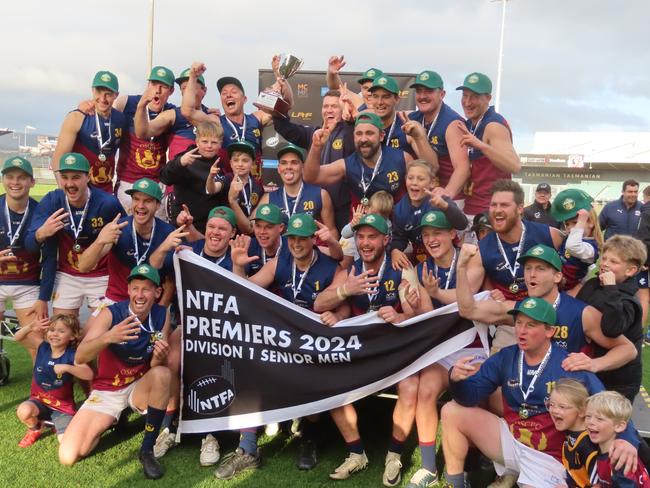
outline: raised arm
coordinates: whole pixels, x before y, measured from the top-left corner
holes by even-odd
[[[447,195],[452,198],[459,193],[469,178],[471,173],[469,157],[467,149],[461,145],[461,139],[462,133],[457,124],[464,126],[463,122],[458,121],[448,125],[445,133],[445,137],[451,161],[453,167],[453,171],[448,183],[444,190]]]
[[[112,221],[103,227],[94,242],[83,252],[79,258],[78,268],[80,272],[85,273],[94,269],[102,258],[108,254],[121,235],[121,230],[128,225],[128,220],[118,223],[121,215],[119,213]]]
[[[56,148],[52,157],[52,170],[54,171],[58,182],[58,171],[60,164],[60,159],[62,155],[68,152],[71,152],[84,119],[84,114],[76,110],[67,114],[62,124],[57,140]]]
[[[340,159],[328,164],[321,166],[320,162],[321,158],[322,150],[330,135],[329,130],[323,129],[319,129],[314,132],[312,139],[312,144],[304,164],[303,175],[305,181],[309,183],[324,186],[331,185],[345,178],[345,161]]]
[[[154,96],[155,86],[147,86],[137,105],[134,117],[134,126],[135,134],[138,138],[147,139],[161,135],[174,124],[176,117],[176,111],[172,109],[165,110],[152,120],[149,120],[147,109],[148,104],[153,100]]]
[[[501,124],[494,122],[490,122],[486,127],[483,136],[484,140],[480,140],[463,125],[460,126],[463,133],[461,140],[461,145],[472,147],[479,150],[500,170],[510,173],[518,173],[521,168],[521,163],[519,157],[513,147],[510,133],[506,127]]]
[[[75,363],[84,364],[96,359],[100,352],[110,344],[122,342],[137,338],[140,332],[140,323],[135,315],[130,315],[118,324],[111,328],[112,314],[108,308],[104,308],[97,316],[91,316],[85,327],[86,333],[85,337],[79,345],[75,357]]]
[[[206,114],[196,106],[196,99],[198,91],[198,76],[204,73],[207,70],[205,64],[198,62],[194,62],[191,67],[189,73],[189,77],[182,97],[181,108],[181,113],[191,124],[195,126],[204,121],[210,121],[220,124],[220,120],[218,116],[211,114]]]

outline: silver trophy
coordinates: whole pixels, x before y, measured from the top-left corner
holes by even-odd
[[[282,97],[279,83],[275,83],[274,85],[263,90],[259,95],[257,101],[252,104],[266,113],[279,115],[288,118],[288,113],[290,109],[289,103]],[[291,54],[284,53],[279,55],[279,60],[277,72],[274,72],[279,79],[287,80],[295,74],[302,66],[303,60]]]

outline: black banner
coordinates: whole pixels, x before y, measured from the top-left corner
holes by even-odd
[[[331,409],[357,400],[387,387],[470,344],[476,336],[477,330],[472,322],[459,318],[455,304],[415,318],[397,326],[385,323],[374,312],[343,321],[331,328],[321,323],[318,315],[296,306],[188,251],[182,251],[175,256],[176,278],[183,328],[183,381],[182,432],[193,433],[250,427],[287,420]]]

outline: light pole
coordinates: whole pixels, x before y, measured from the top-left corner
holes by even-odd
[[[24,130],[24,146],[27,147],[27,131],[30,130],[30,131],[37,130],[37,129],[29,125],[25,125]]]
[[[500,38],[498,59],[497,78],[495,94],[495,110],[499,113],[500,99],[501,84],[502,68],[503,50],[504,40],[505,22],[506,16],[506,5],[508,0],[492,0],[495,1],[500,1],[502,5],[502,10],[501,29]]]
[[[155,0],[150,0],[149,26],[149,34],[147,67],[146,76],[148,76],[150,72],[153,65],[153,54],[154,32],[154,14]]]

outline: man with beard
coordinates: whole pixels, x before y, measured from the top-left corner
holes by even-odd
[[[339,90],[330,90],[323,95],[322,106],[322,127],[329,129],[330,133],[324,149],[321,154],[320,164],[328,164],[352,154],[355,150],[352,124],[342,120],[343,107],[340,99],[341,95]],[[279,134],[292,144],[310,150],[313,134],[319,127],[306,126],[292,123],[289,119],[274,114],[273,119],[274,128]],[[336,227],[339,232],[349,221],[350,194],[343,181],[324,187],[333,202]]]
[[[89,178],[90,164],[84,156],[78,153],[67,153],[62,156],[59,162],[59,179],[62,189],[56,189],[45,195],[36,208],[35,213],[26,237],[25,246],[30,252],[37,252],[41,247],[58,246],[58,262],[55,283],[55,291],[52,304],[54,314],[78,315],[79,309],[85,298],[90,309],[96,309],[105,293],[108,280],[107,258],[101,259],[95,268],[85,273],[81,272],[78,266],[79,258],[83,251],[93,243],[104,226],[125,212],[114,196],[89,186]],[[45,256],[43,265],[46,266],[45,261],[57,260],[57,253],[49,253]]]
[[[271,115],[259,110],[249,114],[244,114],[244,105],[247,100],[243,86],[237,78],[230,76],[225,76],[216,81],[222,104],[223,112],[219,119],[224,131],[223,149],[227,149],[229,145],[235,142],[247,141],[255,147],[256,157],[251,173],[254,179],[260,180],[262,176],[261,149],[262,145],[262,131],[264,127],[272,123]],[[195,62],[190,69],[188,81],[182,104],[182,114],[194,125],[208,117],[205,113],[195,107],[196,93],[199,89],[197,79],[206,71],[206,67],[203,63]],[[229,161],[227,151],[222,151],[220,155],[224,164]]]
[[[300,148],[290,143],[278,150],[278,172],[282,181],[282,186],[277,190],[262,196],[260,203],[271,203],[281,208],[285,224],[294,213],[308,213],[316,220],[323,222],[337,236],[333,213],[332,202],[328,193],[319,186],[303,182],[303,167],[306,153]]]
[[[470,165],[467,150],[461,145],[461,133],[454,121],[463,121],[463,118],[444,102],[445,92],[442,79],[439,74],[433,71],[423,71],[417,75],[416,80],[409,88],[415,88],[415,94],[417,109],[408,115],[409,119],[418,121],[424,126],[429,142],[438,156],[439,168],[436,175],[440,184],[444,189],[446,195],[455,200],[462,200],[462,189],[470,175]]]
[[[320,294],[339,276],[345,274],[336,261],[326,253],[339,259],[343,257],[340,246],[327,227],[313,219],[311,215],[297,212],[289,219],[286,232],[287,245],[281,248],[274,259],[268,261],[248,280],[264,288],[276,290],[281,297],[298,306],[315,311],[315,302]],[[225,459],[215,473],[218,479],[229,479],[245,469],[253,469],[259,467],[259,457],[256,431],[252,429],[243,431],[239,447],[230,457]],[[312,416],[304,420],[302,427],[301,447],[297,465],[302,471],[311,469],[317,464],[316,444],[318,416]],[[233,271],[240,276],[246,277],[246,268],[260,258],[250,253],[250,236],[237,236],[232,248]],[[331,312],[338,321],[349,316],[349,308],[345,306]],[[316,238],[327,244],[327,248],[316,247]]]
[[[384,136],[384,125],[381,118],[375,113],[365,112],[356,116],[354,135],[356,151],[352,155],[323,166],[320,163],[323,148],[329,136],[328,129],[320,129],[314,132],[312,145],[304,165],[303,176],[306,182],[323,186],[346,180],[350,190],[353,208],[360,203],[367,207],[369,198],[379,190],[389,191],[397,201],[403,192],[406,167],[413,159],[407,152],[389,147],[381,147]],[[422,125],[414,121],[407,121],[403,127],[403,131],[412,136],[419,148],[426,147],[433,154]],[[432,160],[427,160],[436,170],[437,160],[434,153]]]
[[[461,144],[469,149],[469,158],[471,162],[471,175],[465,190],[465,205],[464,210],[468,218],[488,209],[490,201],[490,188],[497,179],[510,179],[512,173],[520,172],[521,164],[513,146],[511,131],[505,119],[490,106],[492,82],[485,74],[475,72],[468,75],[461,86],[456,89],[463,91],[461,101],[466,119],[465,125],[459,122],[455,124],[462,131]]]
[[[92,84],[92,98],[89,103],[88,115],[80,110],[71,111],[66,117],[60,131],[52,161],[52,168],[56,175],[62,155],[69,152],[75,152],[84,155],[91,163],[89,175],[91,184],[97,188],[109,193],[113,193],[113,177],[115,170],[115,157],[122,138],[126,135],[128,124],[127,120],[122,112],[113,108],[113,103],[118,98],[119,86],[117,77],[109,71],[100,71],[95,74]]]
[[[314,311],[323,313],[323,321],[328,325],[334,325],[339,318],[329,312],[347,303],[351,306],[353,315],[359,315],[376,310],[378,316],[387,322],[394,323],[403,321],[407,316],[402,313],[398,288],[402,281],[402,271],[393,269],[387,246],[390,240],[387,220],[376,214],[369,214],[362,217],[354,228],[356,244],[360,257],[354,264],[349,274],[338,273],[331,285],[314,302]],[[358,428],[356,411],[353,404],[347,404],[330,412],[350,452],[345,461],[330,474],[330,478],[338,480],[346,479],[354,473],[367,468],[368,461]]]
[[[520,300],[527,296],[527,289],[523,277],[523,271],[518,261],[534,244],[543,244],[556,249],[560,247],[563,237],[559,230],[544,224],[521,220],[525,195],[519,184],[509,180],[498,180],[493,184],[489,212],[489,217],[494,231],[479,242],[479,250],[482,264],[489,282],[488,287],[497,289],[509,300]],[[494,337],[493,351],[515,342],[512,328],[499,326]]]
[[[551,194],[551,186],[547,183],[540,183],[536,188],[534,201],[531,205],[524,208],[523,219],[526,220],[543,223],[556,228],[560,227],[559,223],[551,216],[551,204],[550,200]]]
[[[35,319],[40,320],[48,316],[48,303],[51,297],[56,266],[55,260],[45,260],[49,267],[44,269],[41,277],[40,253],[27,251],[25,245],[26,235],[34,215],[37,203],[29,194],[35,183],[32,166],[25,158],[13,157],[6,160],[2,167],[2,184],[6,193],[0,198],[0,206],[4,210],[0,232],[0,240],[3,249],[0,253],[0,314],[4,313],[7,300],[11,300],[16,316],[21,327],[26,326]],[[54,246],[50,246],[50,252],[54,251]]]
[[[97,360],[97,372],[93,380],[91,393],[74,417],[65,432],[59,448],[59,461],[65,465],[72,465],[89,454],[97,445],[102,434],[118,421],[124,409],[130,407],[146,417],[144,435],[139,454],[145,477],[151,479],[161,478],[165,472],[153,454],[153,446],[165,413],[170,391],[170,372],[166,365],[169,346],[166,340],[169,333],[169,311],[155,303],[161,292],[158,272],[146,263],[132,269],[128,279],[128,299],[111,305],[89,319],[86,334],[76,351],[75,362],[82,364]]]
[[[116,217],[113,221],[104,226],[94,242],[80,255],[78,267],[81,272],[87,272],[95,268],[101,259],[108,255],[108,283],[105,296],[105,302],[111,304],[128,298],[128,286],[127,279],[131,269],[145,263],[170,233],[174,231],[174,227],[155,216],[162,198],[162,191],[157,183],[147,178],[143,178],[134,183],[133,187],[126,192],[132,197],[132,215],[121,218]],[[172,272],[172,262],[170,254],[164,267],[166,273]]]

